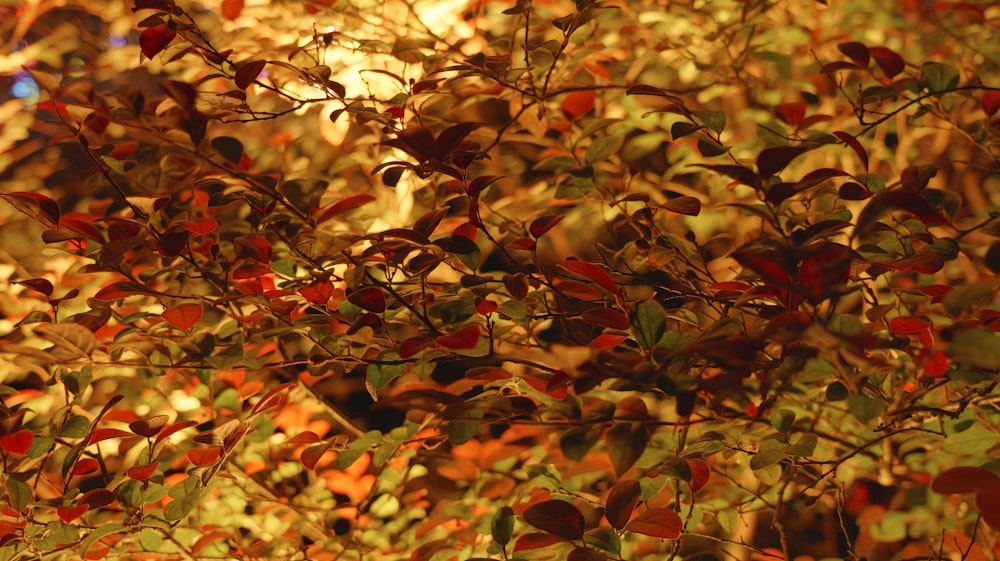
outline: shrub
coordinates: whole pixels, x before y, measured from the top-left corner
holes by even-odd
[[[889,558],[992,557],[1000,513],[992,448],[997,440],[996,377],[1000,369],[997,194],[998,8],[971,2],[902,2],[897,13],[858,2],[627,3],[610,0],[483,2],[328,0],[288,4],[138,0],[132,9],[98,3],[21,5],[6,30],[3,181],[2,360],[0,551],[4,558],[529,559],[565,556],[574,561],[707,556]]]

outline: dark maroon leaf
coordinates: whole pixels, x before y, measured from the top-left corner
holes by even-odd
[[[648,427],[640,422],[618,422],[608,432],[605,444],[609,454],[616,474],[621,476],[632,467],[642,454],[648,444],[650,435]]]
[[[548,533],[567,540],[577,540],[582,538],[585,528],[585,518],[581,511],[576,507],[568,502],[560,500],[549,500],[529,506],[523,513],[525,521],[529,524]]]
[[[961,466],[947,469],[936,477],[930,486],[932,491],[943,494],[958,494],[971,493],[986,489],[1000,489],[1000,476],[989,470],[979,467]]]
[[[452,151],[458,147],[472,131],[479,127],[477,123],[464,122],[449,127],[440,133],[437,138],[434,145],[435,155],[439,161],[444,162],[448,160]]]
[[[379,313],[384,312],[386,307],[386,300],[384,292],[379,287],[365,287],[348,294],[348,300],[359,307],[372,312]]]
[[[478,343],[482,333],[479,325],[471,324],[453,333],[438,337],[435,341],[441,347],[452,350],[466,350],[475,348]]]
[[[513,550],[514,552],[538,549],[544,548],[564,540],[556,535],[548,533],[529,533],[519,537],[515,543]]]
[[[700,167],[720,173],[733,179],[742,184],[752,187],[756,187],[759,181],[756,173],[751,169],[747,167],[738,165],[708,165],[700,164],[695,167]]]
[[[641,492],[641,487],[638,481],[634,480],[627,480],[617,483],[610,491],[606,502],[605,511],[605,516],[612,527],[618,530],[623,529],[628,522],[639,500]]]
[[[419,162],[428,162],[436,153],[436,141],[431,130],[425,127],[418,126],[405,129],[397,133],[397,138],[391,139],[382,143],[389,146],[399,149],[413,157]]]
[[[812,147],[804,146],[779,146],[766,148],[758,155],[757,162],[758,172],[762,178],[766,178],[775,175],[786,167],[793,159],[806,152],[812,149]]]
[[[597,308],[584,311],[581,315],[581,319],[587,322],[612,329],[623,330],[627,330],[631,327],[629,319],[626,315],[619,311],[607,308]]]
[[[95,489],[86,493],[79,499],[78,504],[86,505],[91,509],[98,509],[114,503],[117,499],[113,492],[104,488]]]
[[[872,192],[862,185],[856,182],[846,182],[840,186],[838,195],[841,199],[854,201],[867,199],[873,196]]]
[[[682,196],[670,200],[663,204],[664,209],[680,214],[691,216],[696,216],[700,213],[701,207],[701,202],[698,198],[690,196]]]
[[[191,235],[191,231],[181,228],[173,230],[169,230],[161,235],[157,241],[157,248],[160,254],[166,257],[177,257],[186,247]]]
[[[159,415],[146,419],[139,419],[129,424],[129,429],[136,434],[147,438],[151,438],[157,435],[166,425],[169,419],[167,415]]]
[[[868,48],[863,43],[857,42],[846,42],[838,44],[838,49],[860,67],[867,67],[870,60],[870,53]]]
[[[244,90],[256,81],[257,78],[267,63],[263,58],[258,60],[250,61],[243,64],[236,71],[234,77],[234,82],[239,89]]]
[[[40,278],[36,278],[34,279],[29,279],[21,281],[16,281],[11,284],[17,284],[25,286],[48,297],[52,295],[54,288],[51,282],[46,279]]]
[[[923,165],[919,166],[912,166],[908,167],[902,171],[900,180],[903,187],[914,192],[923,191],[929,182],[937,173],[937,168],[930,165]]]
[[[869,165],[869,160],[867,152],[857,139],[848,133],[840,131],[831,133],[851,148],[858,156],[862,162],[865,170],[867,170]]]
[[[360,207],[376,200],[376,197],[368,194],[360,194],[347,197],[331,205],[324,210],[316,220],[317,225],[334,217],[339,216],[349,211]]]
[[[412,229],[421,234],[426,238],[430,238],[441,221],[448,212],[447,208],[440,208],[429,212],[418,218]]]
[[[544,215],[533,220],[529,227],[529,231],[532,236],[539,239],[542,236],[565,218],[565,215]]]
[[[873,47],[869,49],[872,58],[874,58],[877,65],[887,77],[892,78],[903,71],[905,67],[905,61],[899,54],[885,47]]]
[[[165,24],[144,29],[140,34],[139,42],[142,53],[148,58],[152,58],[165,49],[176,36],[176,31],[169,26]]]

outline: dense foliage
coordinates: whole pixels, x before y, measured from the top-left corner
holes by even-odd
[[[999,550],[1000,466],[993,458],[998,435],[1000,219],[1000,9],[991,2],[498,0],[392,0],[51,2],[40,0],[2,7],[0,206],[0,559],[568,559],[582,561],[694,558],[993,559]]]

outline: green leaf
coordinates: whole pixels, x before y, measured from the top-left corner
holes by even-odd
[[[851,413],[860,421],[866,424],[880,416],[885,410],[886,404],[882,401],[874,397],[863,394],[854,394],[847,397],[848,407]]]
[[[470,441],[474,438],[481,424],[479,420],[464,420],[462,421],[453,421],[448,424],[448,432],[449,442],[453,445],[460,445]],[[482,417],[482,411],[470,411],[470,417]]]
[[[616,474],[620,476],[633,466],[645,449],[649,441],[649,429],[642,423],[617,423],[608,431],[606,445]]]
[[[693,123],[685,121],[680,121],[675,123],[671,127],[671,135],[674,141],[689,135],[703,128],[703,126]]]
[[[585,160],[586,164],[590,165],[607,159],[620,150],[624,142],[624,135],[610,135],[596,138],[586,151]]]
[[[724,113],[716,111],[696,111],[692,114],[703,122],[709,129],[718,134],[721,134],[726,125],[726,117]]]
[[[921,88],[925,88],[933,92],[937,92],[951,89],[958,85],[960,78],[957,68],[949,64],[945,64],[938,62],[927,62],[922,65],[918,83]]]
[[[959,332],[954,336],[949,347],[949,352],[959,363],[968,368],[1000,371],[1000,336],[996,333],[987,329],[978,328]]]
[[[759,447],[757,452],[750,460],[749,466],[753,471],[761,470],[779,462],[787,456],[784,443],[778,440],[770,439],[772,440],[764,440]]]
[[[91,427],[91,421],[86,417],[79,415],[75,415],[69,419],[59,432],[59,436],[63,438],[84,438],[89,434]]]
[[[201,498],[202,494],[202,490],[196,477],[188,477],[180,484],[173,487],[168,493],[174,500],[168,504],[164,510],[164,517],[170,521],[175,521],[180,520],[189,514],[197,505]]]
[[[954,288],[946,294],[943,300],[943,304],[946,311],[953,316],[957,316],[975,307],[985,305],[993,301],[994,296],[993,281],[984,281],[970,284],[964,284]]]
[[[600,440],[603,435],[603,426],[594,424],[594,426],[586,426],[573,428],[566,431],[562,436],[560,440],[560,448],[564,455],[569,459],[577,461],[582,460],[587,454]]]
[[[494,540],[503,547],[509,543],[514,531],[514,513],[510,506],[503,506],[495,513],[491,523],[491,534]]]
[[[10,502],[10,506],[19,512],[23,512],[33,497],[31,487],[19,479],[11,478],[7,482],[6,486]]]
[[[401,441],[391,440],[383,443],[377,447],[373,455],[372,462],[375,466],[383,466],[388,460],[392,458],[401,445]]]
[[[664,309],[656,300],[644,300],[635,305],[630,315],[630,324],[638,342],[643,349],[652,349],[664,335],[666,326]]]
[[[780,433],[787,433],[791,427],[795,419],[795,414],[793,411],[786,409],[778,409],[772,411],[769,417],[769,419],[773,427]]]
[[[366,370],[366,378],[372,389],[376,392],[384,388],[394,380],[403,374],[405,366],[401,364],[392,364],[370,363]],[[391,356],[395,353],[388,353],[382,357],[382,360],[392,360],[399,357]],[[377,395],[373,393],[373,399],[377,399]]]
[[[98,526],[92,531],[79,543],[79,553],[80,557],[86,559],[86,552],[92,545],[102,538],[106,536],[124,531],[125,527],[119,523],[111,522],[109,523],[104,523]]]
[[[813,454],[818,443],[818,438],[816,434],[812,433],[803,433],[795,443],[785,447],[785,453],[790,456],[794,456],[807,457]]]
[[[728,148],[714,141],[702,138],[698,140],[697,145],[702,156],[707,157],[713,157],[728,153]]]
[[[848,398],[849,392],[846,386],[841,381],[835,381],[828,386],[826,390],[826,396],[827,400],[832,402],[841,401]]]

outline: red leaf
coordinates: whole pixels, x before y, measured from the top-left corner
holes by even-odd
[[[931,326],[930,322],[921,318],[911,317],[894,317],[889,322],[889,328],[892,333],[897,334],[907,334],[920,333],[928,330]]]
[[[675,539],[679,537],[683,528],[683,521],[675,511],[665,508],[650,508],[640,514],[625,526],[626,530],[644,535],[666,539]]]
[[[286,382],[288,383],[281,384],[273,388],[258,401],[254,406],[251,412],[252,415],[255,415],[266,408],[271,406],[273,402],[272,398],[283,392],[287,391],[297,386],[297,382]]]
[[[565,215],[544,215],[533,220],[529,227],[529,231],[532,236],[539,239],[542,236],[565,218]]]
[[[71,472],[72,475],[84,475],[96,472],[100,467],[98,461],[92,458],[82,458],[75,464]]]
[[[591,341],[590,346],[599,350],[609,351],[615,348],[627,339],[627,337],[623,335],[611,334],[602,334]]]
[[[486,316],[497,311],[498,309],[498,304],[490,300],[484,299],[476,304],[477,313],[481,315]]]
[[[15,454],[25,454],[29,449],[33,441],[33,433],[27,429],[23,429],[14,433],[0,436],[0,447],[9,452]]]
[[[772,282],[776,282],[784,286],[788,286],[792,284],[792,278],[790,273],[780,261],[780,257],[777,252],[771,251],[760,252],[751,250],[739,250],[733,254],[733,257],[742,265],[758,273],[766,280]]]
[[[233,271],[231,277],[235,280],[257,279],[257,278],[268,275],[272,272],[269,266],[261,264],[247,264],[239,267]]]
[[[438,345],[447,349],[458,350],[475,348],[478,343],[481,335],[481,331],[479,325],[471,324],[453,333],[437,337],[435,341]]]
[[[92,432],[88,441],[88,444],[99,442],[113,438],[130,438],[135,436],[133,433],[115,428],[98,428]]]
[[[992,117],[1000,108],[1000,91],[989,91],[984,94],[981,101],[982,108],[988,117]]]
[[[116,502],[117,498],[113,492],[105,488],[99,488],[88,492],[83,495],[78,502],[80,504],[85,504],[91,509],[98,509]]]
[[[453,237],[460,237],[465,238],[473,242],[477,240],[478,228],[470,222],[465,222],[456,228],[453,233]]]
[[[314,444],[322,440],[321,437],[314,432],[310,431],[302,431],[287,441],[288,444]]]
[[[590,111],[594,108],[596,96],[594,90],[581,90],[569,93],[563,101],[561,105],[564,117],[569,120],[573,120],[577,119]]]
[[[563,295],[585,301],[599,301],[603,298],[600,293],[590,285],[574,281],[561,280],[556,282],[556,287],[559,291]]]
[[[201,467],[212,463],[219,459],[221,455],[221,447],[213,447],[209,448],[193,448],[187,451],[187,458],[197,467]]]
[[[869,160],[867,152],[856,138],[848,133],[840,131],[831,133],[848,146],[851,147],[861,160],[866,171],[869,166]]]
[[[581,511],[569,502],[558,500],[548,500],[528,507],[523,514],[525,521],[531,525],[544,531],[567,540],[576,540],[582,538],[585,527],[585,518]]]
[[[127,476],[133,480],[142,481],[148,480],[156,471],[158,467],[158,462],[154,462],[143,466],[137,466],[130,468],[127,472]]]
[[[692,476],[689,485],[692,491],[695,492],[705,487],[709,480],[711,473],[711,469],[707,462],[699,459],[688,459],[687,462],[691,471]]]
[[[159,431],[154,442],[158,443],[172,435],[180,431],[188,428],[197,425],[197,422],[193,420],[187,420],[185,421],[177,422]]]
[[[596,308],[584,311],[581,315],[582,320],[592,324],[618,330],[628,330],[631,324],[629,318],[624,314],[616,310],[608,308]]]
[[[494,367],[485,366],[481,367],[475,367],[471,368],[466,371],[466,378],[470,380],[491,381],[510,379],[512,378],[512,373],[502,368]]]
[[[368,194],[360,194],[358,195],[350,196],[331,205],[325,210],[322,213],[316,221],[318,224],[337,216],[376,200],[376,197]]]
[[[89,509],[87,505],[82,504],[80,505],[57,507],[57,515],[64,523],[69,524],[84,514]]]
[[[141,32],[139,41],[142,53],[148,58],[152,58],[164,49],[176,37],[176,31],[165,24],[160,26],[148,27]]]
[[[571,272],[584,277],[598,284],[610,292],[616,295],[620,295],[620,288],[605,269],[601,266],[596,264],[581,261],[571,260],[567,260],[560,263],[559,266]]]
[[[223,0],[220,12],[223,17],[229,20],[235,20],[241,13],[244,6],[244,0]]]
[[[905,61],[899,54],[885,47],[873,47],[868,50],[879,68],[885,73],[887,77],[892,78],[903,71],[905,67]]]
[[[533,251],[536,246],[536,241],[531,238],[520,238],[508,244],[506,244],[505,248],[513,250],[518,250]]]
[[[684,196],[672,199],[662,205],[664,209],[683,215],[696,216],[700,213],[701,207],[701,202],[698,198],[689,196]]]
[[[944,351],[934,351],[927,359],[923,366],[924,371],[930,378],[938,378],[945,375],[949,368],[949,363],[947,355]]]
[[[58,203],[54,200],[46,196],[39,193],[25,192],[13,192],[4,194],[0,193],[0,196],[6,200],[19,211],[29,216],[41,219],[48,227],[57,227],[60,221],[61,213]],[[61,112],[68,116],[65,110]]]
[[[163,312],[162,317],[165,321],[178,328],[183,330],[187,330],[194,326],[203,316],[204,310],[200,304],[190,303],[185,303],[169,308]]]
[[[869,49],[863,44],[859,42],[848,42],[839,44],[837,48],[859,66],[864,67],[868,66],[870,59]]]
[[[213,218],[201,218],[196,220],[187,221],[181,224],[182,227],[193,233],[201,235],[207,234],[217,229],[221,224],[220,220]]]
[[[386,301],[384,292],[379,287],[365,287],[348,295],[348,300],[357,306],[368,311],[378,313],[384,312],[386,308]]]
[[[975,500],[983,520],[995,530],[1000,529],[1000,488],[995,488],[982,489],[976,493]]]
[[[140,294],[147,294],[149,291],[143,286],[137,283],[126,281],[114,283],[104,287],[97,292],[94,297],[99,300],[114,300],[131,297]]]
[[[332,446],[332,442],[321,442],[307,448],[301,453],[300,460],[305,467],[310,470],[314,470],[316,465],[325,453],[329,451]]]
[[[547,533],[529,533],[519,537],[514,546],[513,552],[538,549],[544,548],[564,540],[558,536]]]
[[[774,107],[774,113],[783,121],[793,127],[797,126],[801,123],[805,116],[806,110],[806,104],[803,102],[791,102],[780,104]]]
[[[326,306],[336,289],[330,281],[322,281],[299,290],[299,294],[308,301],[319,306]]]
[[[758,172],[760,176],[764,178],[772,176],[784,169],[793,159],[812,149],[806,146],[776,146],[766,148],[758,155],[757,162]]]
[[[234,75],[234,82],[239,89],[244,90],[252,84],[257,78],[267,63],[263,58],[258,60],[250,61],[241,65]]]
[[[617,530],[621,530],[628,522],[640,498],[641,488],[638,481],[632,480],[618,482],[610,491],[606,503],[605,514],[611,526]]]
[[[798,278],[802,290],[812,302],[819,303],[832,287],[846,283],[849,278],[851,263],[855,254],[849,247],[831,242],[826,242],[807,247],[807,253],[801,262]]]
[[[429,347],[434,345],[435,341],[433,338],[418,335],[403,341],[399,348],[399,353],[401,358],[406,359],[411,358],[421,351]]]
[[[949,285],[935,284],[933,285],[929,285],[918,288],[919,291],[924,294],[931,297],[933,304],[942,303],[944,297],[951,291],[953,287]]]
[[[948,469],[937,476],[931,484],[931,491],[942,494],[960,494],[977,492],[981,490],[1000,489],[1000,476],[991,471],[980,467],[964,466]]]

